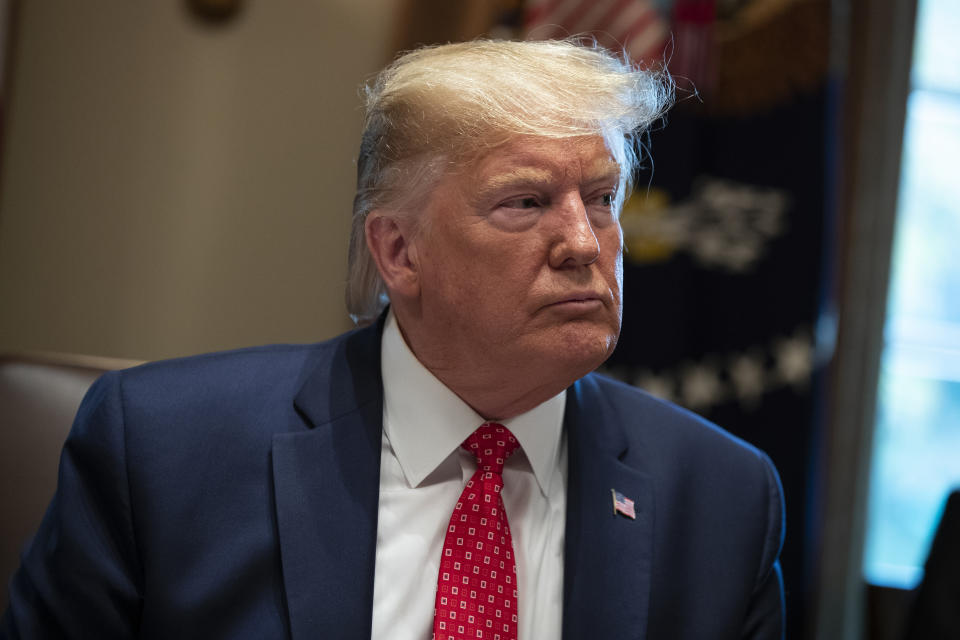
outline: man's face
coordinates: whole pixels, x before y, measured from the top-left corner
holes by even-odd
[[[491,151],[470,167],[443,178],[428,198],[412,248],[420,273],[420,344],[413,344],[419,358],[437,374],[446,368],[469,366],[484,374],[498,368],[506,380],[516,374],[568,378],[566,385],[601,364],[612,352],[620,331],[622,274],[621,230],[613,204],[620,171],[600,136],[560,140],[526,137]]]

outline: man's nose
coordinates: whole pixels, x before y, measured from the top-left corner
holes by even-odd
[[[559,202],[555,212],[555,221],[554,240],[550,254],[550,265],[554,268],[564,268],[588,265],[596,261],[600,254],[600,245],[586,206],[578,192],[565,197]]]

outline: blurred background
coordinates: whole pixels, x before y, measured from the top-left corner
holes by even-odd
[[[768,452],[781,470],[789,524],[783,557],[790,638],[958,638],[958,501],[946,499],[960,482],[960,182],[956,160],[960,147],[960,4],[952,0],[274,0],[187,0],[141,3],[118,0],[0,0],[0,354],[0,363],[77,363],[76,355],[95,356],[97,367],[170,357],[264,343],[321,341],[351,327],[342,300],[364,83],[398,51],[418,45],[479,37],[544,38],[586,33],[656,70],[666,62],[678,85],[678,106],[643,142],[652,151],[622,216],[627,252],[623,338],[605,371],[704,415]],[[45,474],[51,493],[56,469],[19,467],[12,448],[0,445],[3,506],[16,502],[31,473]],[[3,529],[4,548],[18,549],[40,515],[24,529]],[[0,423],[1,441],[23,428],[10,419]],[[9,562],[0,564],[5,592]]]

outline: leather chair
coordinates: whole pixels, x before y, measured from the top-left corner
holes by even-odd
[[[139,365],[136,361],[88,356],[36,353],[32,354],[0,354],[0,612],[6,608],[9,580],[19,564],[20,552],[38,526],[56,487],[59,455],[81,400],[93,381],[105,371]]]

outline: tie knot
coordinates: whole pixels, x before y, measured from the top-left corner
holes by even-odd
[[[480,470],[501,474],[505,460],[518,448],[519,444],[515,436],[505,427],[497,423],[489,422],[482,425],[464,441],[462,446],[476,456]]]

